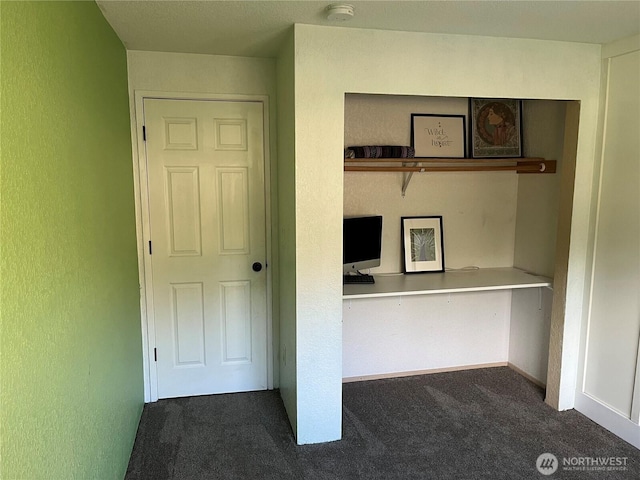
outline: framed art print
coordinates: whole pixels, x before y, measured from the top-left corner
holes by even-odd
[[[424,217],[401,217],[401,226],[404,267],[404,273],[435,272],[443,272],[445,268],[444,263],[442,216],[426,216]]]
[[[522,114],[522,101],[513,99],[490,99],[470,98],[470,108],[471,136],[470,140],[471,156],[475,158],[495,158],[522,157],[522,124],[521,120]]]
[[[411,144],[415,150],[415,157],[430,158],[465,158],[465,115],[443,115],[421,114],[411,114]]]

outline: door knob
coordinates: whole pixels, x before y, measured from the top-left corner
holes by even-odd
[[[254,262],[252,266],[253,271],[258,272],[260,272],[262,269],[262,264],[259,262]]]

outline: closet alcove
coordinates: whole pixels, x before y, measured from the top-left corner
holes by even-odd
[[[420,164],[395,159],[380,166],[367,160],[350,161],[344,173],[344,216],[375,214],[384,217],[381,265],[368,272],[382,279],[377,285],[404,285],[402,280],[389,280],[403,271],[400,219],[404,216],[442,215],[446,273],[411,275],[424,278],[424,283],[439,284],[433,275],[441,275],[446,283],[459,278],[463,285],[475,283],[464,275],[479,277],[477,288],[443,289],[425,287],[424,292],[402,292],[402,287],[382,295],[367,295],[362,286],[345,286],[343,300],[343,381],[351,381],[443,371],[507,365],[542,386],[547,382],[551,316],[564,313],[559,309],[553,310],[554,298],[564,295],[567,256],[579,102],[522,98],[523,159],[480,160],[475,164],[474,159],[438,160],[420,159]],[[469,98],[357,94],[345,94],[345,145],[411,145],[411,114],[464,115],[469,130]],[[553,162],[545,174],[517,174],[517,165],[526,162]],[[495,279],[502,273],[532,275],[518,285]],[[456,166],[462,162],[465,168],[438,170],[438,166]],[[503,169],[480,168],[489,165],[513,165]],[[426,166],[436,166],[422,171],[404,167]],[[365,165],[381,167],[370,169],[356,168]],[[412,286],[422,281],[411,278]],[[478,267],[465,273],[467,267]],[[560,282],[554,281],[559,272]]]

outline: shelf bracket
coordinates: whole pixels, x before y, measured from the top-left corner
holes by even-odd
[[[543,310],[543,300],[542,287],[541,287],[539,288],[538,289],[538,298],[539,302],[538,309],[539,311]]]
[[[408,172],[404,174],[404,178],[402,188],[402,197],[404,198],[408,187],[414,172]]]
[[[402,196],[404,199],[406,192],[406,191],[412,178],[414,171],[419,171],[421,172],[425,171],[423,169],[417,170],[417,167],[419,167],[419,162],[415,161],[411,162],[403,162],[403,166],[408,166],[407,163],[412,163],[411,167],[416,167],[413,171],[405,172],[403,181],[402,190]]]

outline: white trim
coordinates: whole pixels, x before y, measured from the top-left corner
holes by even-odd
[[[349,383],[394,378],[398,378],[411,376],[424,375],[453,372],[477,369],[501,367],[508,367],[534,384],[542,388],[546,388],[546,384],[535,378],[509,362],[492,362],[494,363],[477,364],[449,367],[420,370],[368,375],[349,377],[344,377],[341,383]]]
[[[635,447],[640,449],[640,426],[629,419],[609,407],[583,392],[577,392],[575,400],[575,409],[603,427],[629,443]]]
[[[606,65],[603,66],[606,73],[606,77],[603,94],[603,121],[601,142],[598,161],[599,165],[595,170],[598,177],[598,183],[596,187],[595,216],[593,234],[593,243],[588,282],[588,298],[586,314],[585,333],[582,339],[584,343],[581,347],[582,352],[579,358],[579,363],[578,378],[576,382],[576,395],[584,394],[588,365],[588,357],[593,304],[593,299],[595,284],[595,269],[597,258],[597,251],[599,235],[598,233],[601,219],[601,196],[603,177],[603,173],[605,165],[605,148],[607,129],[608,114],[609,92],[610,60],[606,60]]]
[[[142,130],[142,121],[137,118],[143,118],[141,105],[139,108],[137,98],[130,104],[133,171],[136,231],[139,278],[143,362],[143,386],[145,403],[157,400],[157,391],[152,391],[150,379],[152,375],[150,357],[151,351],[149,343],[149,339],[154,337],[154,332],[149,331],[147,304],[147,294],[145,286],[145,281],[147,273],[147,268],[145,250],[144,232],[148,231],[148,225],[143,227],[144,216],[142,211],[148,211],[148,198],[142,195],[143,191],[147,192],[146,183],[146,170],[144,162],[140,163],[140,158],[144,158],[144,143],[139,134]],[[155,364],[153,375],[155,377]],[[141,188],[144,182],[145,188]]]
[[[165,99],[250,102],[263,103],[264,173],[266,256],[267,270],[266,294],[267,308],[267,389],[274,389],[274,378],[272,296],[272,266],[271,185],[270,131],[269,112],[269,97],[264,95],[219,94],[134,90],[134,108],[131,112],[132,118],[132,134],[136,223],[141,304],[141,326],[143,345],[144,399],[146,403],[158,401],[157,378],[157,371],[153,353],[155,342],[155,322],[153,305],[151,257],[147,254],[150,227],[149,216],[148,179],[146,164],[146,145],[141,134],[144,123],[144,99],[150,98]]]
[[[273,268],[272,247],[273,249],[272,237],[272,233],[271,197],[272,193],[271,186],[271,146],[270,137],[271,133],[270,128],[270,112],[269,97],[265,95],[260,96],[263,107],[263,139],[264,143],[263,150],[264,159],[263,157],[264,167],[263,176],[265,201],[264,205],[265,209],[266,263],[266,284],[267,332],[267,347],[266,351],[267,355],[267,387],[270,391],[276,387],[274,380],[275,376],[274,371],[273,326],[273,280],[272,276]]]
[[[636,360],[636,366],[634,382],[632,398],[631,415],[631,421],[637,424],[640,424],[640,342],[639,342],[637,355]]]
[[[511,369],[531,382],[536,385],[544,389],[546,389],[546,383],[543,382],[521,369],[510,362],[508,362],[507,366]]]
[[[413,376],[461,371],[477,369],[505,367],[510,365],[506,362],[495,362],[493,363],[477,364],[438,368],[421,370],[397,372],[349,377],[343,377],[342,383],[350,383],[355,382],[375,380]]]

